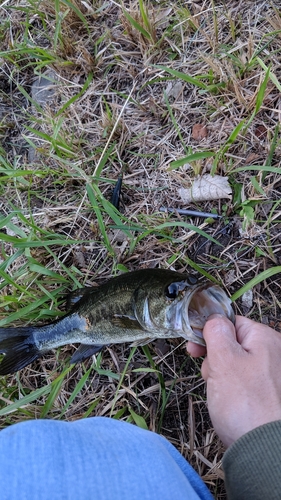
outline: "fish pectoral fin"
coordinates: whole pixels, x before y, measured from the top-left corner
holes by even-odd
[[[145,338],[144,338],[136,341],[130,344],[130,347],[137,347],[146,345],[154,340],[153,338],[149,337]]]
[[[124,328],[130,330],[143,330],[143,328],[136,318],[132,316],[120,315],[114,315],[112,320],[112,324],[117,327]]]
[[[81,362],[95,354],[101,350],[104,346],[105,345],[96,345],[90,344],[92,345],[81,344],[71,358],[70,362],[71,364],[75,364],[79,362]]]

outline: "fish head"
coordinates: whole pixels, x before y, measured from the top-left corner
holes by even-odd
[[[192,276],[186,276],[176,273],[178,280],[172,275],[168,281],[151,283],[147,283],[147,287],[143,287],[137,291],[135,298],[135,314],[142,327],[147,331],[155,334],[155,337],[181,337],[204,346],[203,329],[208,317],[216,313],[223,315],[235,323],[235,316],[231,305],[231,301],[222,288],[210,282],[198,284],[196,279]]]
[[[193,287],[193,290],[189,290],[180,301],[170,308],[168,316],[171,323],[182,328],[182,337],[195,343],[202,345],[206,345],[203,336],[203,329],[208,318],[214,314],[219,314],[226,317],[235,325],[235,315],[232,306],[231,300],[220,286],[216,285],[211,282]]]

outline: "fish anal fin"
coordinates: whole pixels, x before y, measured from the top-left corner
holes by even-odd
[[[114,315],[112,320],[111,321],[113,325],[120,328],[124,328],[130,330],[139,330],[137,331],[143,330],[143,328],[136,318],[131,316],[121,315]]]
[[[137,347],[146,345],[154,340],[153,338],[149,337],[145,338],[144,338],[136,341],[130,344],[130,347]]]
[[[75,364],[79,362],[82,362],[93,355],[100,351],[104,346],[105,345],[96,345],[90,344],[92,345],[81,344],[73,355],[70,361],[71,364]]]

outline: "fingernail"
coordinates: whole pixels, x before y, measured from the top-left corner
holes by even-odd
[[[219,313],[215,313],[213,314],[212,314],[208,317],[206,321],[208,321],[212,319],[218,318],[219,319],[227,319],[225,315]]]

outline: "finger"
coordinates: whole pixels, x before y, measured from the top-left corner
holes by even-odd
[[[203,356],[206,354],[206,347],[192,342],[190,341],[188,341],[186,345],[187,352],[193,357],[195,358]]]
[[[203,330],[203,337],[206,342],[211,343],[213,338],[216,336],[226,335],[233,339],[237,340],[236,335],[236,331],[234,326],[232,322],[225,316],[221,314],[216,313],[208,317]],[[244,318],[238,316],[236,318]]]
[[[256,322],[244,317],[240,316],[236,316],[236,328],[237,340],[246,351],[251,351],[254,349],[260,349],[260,343],[262,338],[264,342],[270,339],[270,344],[272,341],[272,336],[276,336],[277,332],[271,328],[265,325]]]
[[[241,347],[237,341],[235,328],[232,322],[222,315],[216,314],[208,318],[203,330],[203,336],[206,342],[208,359],[211,366],[215,366],[217,363],[221,363],[227,359],[234,353],[236,353],[243,349]]]
[[[207,355],[202,363],[201,370],[202,377],[206,382],[209,377],[212,367],[224,371],[223,366],[233,349],[233,343],[237,344],[234,325],[223,315],[219,314],[213,314],[208,318],[203,330],[203,336],[206,342],[207,350]]]
[[[206,382],[209,376],[209,367],[208,358],[206,357],[203,362],[201,366],[201,373],[202,377]]]
[[[247,338],[249,334],[252,330],[257,328],[257,323],[245,317],[241,316],[236,316],[236,324],[235,322],[236,329],[237,339],[240,344],[244,344],[243,343]]]

